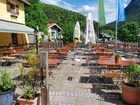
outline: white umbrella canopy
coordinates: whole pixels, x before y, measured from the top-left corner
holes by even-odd
[[[80,26],[79,21],[77,21],[75,26],[74,31],[73,38],[74,42],[80,42]]]
[[[85,40],[85,44],[89,43],[90,41],[92,44],[96,44],[96,37],[94,29],[93,22],[92,14],[90,13],[88,13],[88,15],[86,19],[86,29]]]

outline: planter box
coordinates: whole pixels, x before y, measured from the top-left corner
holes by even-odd
[[[39,98],[41,97],[39,96],[34,99],[29,100],[22,98],[22,95],[21,95],[17,98],[18,100],[20,105],[40,105],[40,99]]]
[[[30,67],[30,66],[27,60],[25,60],[21,62],[23,67]]]

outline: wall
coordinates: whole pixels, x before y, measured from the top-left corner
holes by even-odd
[[[25,16],[24,7],[24,3],[20,2],[16,0],[11,0],[14,1],[18,6],[19,4],[19,15],[16,16],[18,17],[15,17],[11,16],[10,12],[7,12],[7,9],[6,0],[0,0],[0,19],[1,19],[14,22],[21,23],[25,24]]]
[[[27,44],[27,40],[25,34],[18,34],[17,36],[18,40],[18,44]]]
[[[0,46],[9,46],[9,45],[11,42],[11,34],[9,33],[0,33]]]

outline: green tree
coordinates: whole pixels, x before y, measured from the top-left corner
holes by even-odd
[[[43,10],[42,6],[40,2],[40,0],[27,0],[32,4],[30,6],[26,7],[25,12],[26,13],[25,16],[26,21],[26,25],[31,27],[35,29],[38,25],[39,29],[40,30],[46,33],[47,32],[46,29],[46,24],[48,19],[47,18]]]
[[[121,25],[123,26],[119,28],[118,32],[118,36],[119,40],[127,42],[138,42],[138,35],[140,31],[138,24],[134,22],[130,22],[128,23],[123,24],[125,25]]]

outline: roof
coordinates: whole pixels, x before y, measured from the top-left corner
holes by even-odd
[[[103,33],[99,34],[103,36],[101,37],[112,38],[114,37],[110,35],[105,33]]]
[[[57,26],[62,32],[62,29],[55,23],[49,23],[48,22],[47,27],[50,28],[54,26]]]
[[[16,23],[2,20],[0,20],[0,32],[11,33],[21,33],[34,34],[34,29],[31,28],[23,24]]]
[[[53,26],[55,23],[48,23],[47,26],[48,28]]]
[[[23,4],[32,5],[26,0],[19,0],[19,1],[25,3]]]
[[[114,37],[110,35],[105,33],[104,36],[112,38]]]

